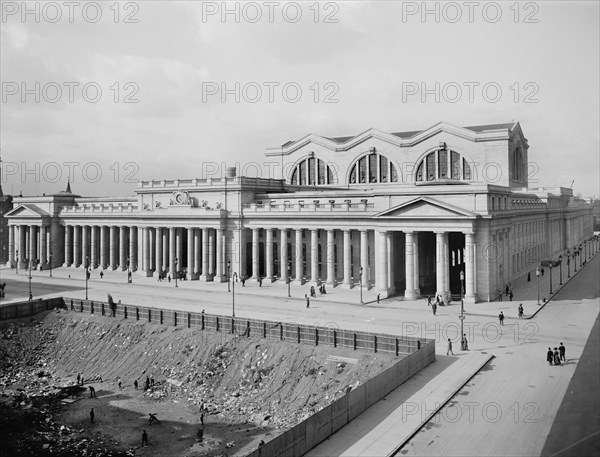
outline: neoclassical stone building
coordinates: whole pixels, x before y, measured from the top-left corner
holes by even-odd
[[[103,269],[130,269],[147,276],[178,271],[193,280],[224,281],[234,273],[248,278],[350,287],[362,284],[376,289],[382,298],[395,294],[410,299],[427,294],[464,294],[467,303],[495,299],[499,289],[516,277],[588,240],[593,235],[591,203],[575,196],[570,188],[530,188],[528,182],[529,146],[519,123],[458,127],[442,122],[421,131],[390,133],[372,129],[351,137],[328,138],[311,134],[266,151],[267,158],[281,164],[281,179],[237,176],[234,169],[217,178],[141,181],[133,198],[83,198],[68,190],[52,196],[14,198],[15,208],[6,215],[9,222],[9,264],[25,267],[29,258],[44,266]]]

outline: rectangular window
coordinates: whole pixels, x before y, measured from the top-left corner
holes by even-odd
[[[377,168],[377,155],[375,154],[371,154],[367,157],[369,157],[369,182],[372,183],[376,182]]]
[[[314,180],[315,172],[315,159],[313,158],[309,158],[308,161],[308,183],[309,185],[313,185],[315,184]]]
[[[461,178],[460,165],[460,158],[459,154],[453,151],[451,151],[451,165],[450,163],[451,171],[451,178],[455,180],[460,180]]]
[[[305,163],[301,163],[298,168],[299,171],[300,185],[306,185],[306,176]]]
[[[428,155],[426,159],[427,171],[427,176],[426,174],[427,181],[431,181],[435,180],[436,176],[435,175],[435,153],[434,155],[433,153]]]
[[[359,160],[359,182],[361,183],[365,183],[366,181],[366,157],[364,157]]]
[[[325,184],[326,182],[326,176],[325,165],[324,161],[323,161],[319,159],[318,162],[318,183],[321,184]]]
[[[448,151],[446,150],[442,150],[438,151],[438,175],[440,179],[445,179],[449,176],[447,176],[448,166]]]
[[[469,165],[465,159],[463,157],[463,179],[466,180],[471,180],[471,170]]]
[[[387,182],[388,172],[388,161],[386,157],[380,156],[380,182]]]

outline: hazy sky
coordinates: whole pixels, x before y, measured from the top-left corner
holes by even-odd
[[[422,2],[161,2],[26,2],[2,2],[1,65],[2,92],[1,121],[2,186],[5,193],[42,194],[64,190],[70,168],[73,191],[82,195],[132,195],[138,180],[192,178],[214,173],[215,166],[240,164],[251,176],[257,172],[247,164],[254,161],[267,173],[265,150],[312,133],[328,136],[351,136],[372,127],[392,132],[424,129],[442,120],[459,126],[519,121],[529,142],[530,186],[571,186],[585,196],[599,195],[599,86],[599,2],[430,2],[425,8]]]

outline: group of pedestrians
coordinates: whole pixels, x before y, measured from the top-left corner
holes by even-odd
[[[566,349],[562,341],[558,347],[554,347],[553,351],[551,347],[548,347],[547,356],[547,360],[549,363],[549,365],[562,365],[562,362],[566,362]]]

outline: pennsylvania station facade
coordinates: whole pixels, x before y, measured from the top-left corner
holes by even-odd
[[[542,159],[530,155],[528,142],[519,123],[459,127],[442,122],[421,131],[390,133],[372,129],[351,137],[329,138],[312,134],[266,151],[268,159],[282,163],[282,179],[237,176],[234,168],[217,178],[141,181],[133,197],[81,197],[68,190],[43,197],[14,197],[14,208],[8,214],[8,265],[26,269],[30,258],[44,269],[52,267],[130,270],[147,277],[178,272],[195,281],[225,281],[234,274],[248,279],[299,284],[374,288],[382,299],[395,295],[412,300],[423,295],[464,295],[465,303],[495,300],[504,286],[546,260],[554,259],[593,237],[592,206],[589,201],[574,196],[571,188],[529,187],[530,162]]]

